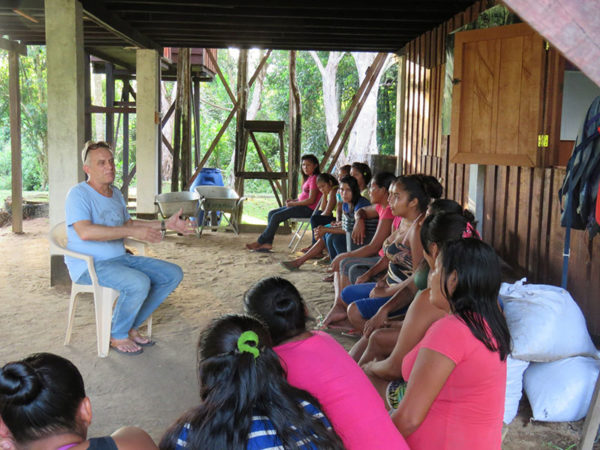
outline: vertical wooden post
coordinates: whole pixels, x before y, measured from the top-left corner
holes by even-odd
[[[190,177],[192,172],[191,167],[191,104],[190,100],[191,96],[191,71],[190,48],[183,48],[179,54],[178,63],[182,65],[182,77],[178,82],[182,83],[181,96],[181,152],[181,190],[187,189],[187,181]]]
[[[200,161],[200,81],[198,77],[194,77],[193,82],[193,96],[194,138],[194,160],[195,164],[194,167],[196,167]]]
[[[20,86],[19,79],[19,54],[15,51],[9,51],[9,72],[10,124],[11,148],[11,155],[12,205],[11,209],[12,219],[12,231],[15,233],[23,233],[22,220],[23,220],[22,177],[21,128]]]
[[[301,130],[301,102],[296,77],[296,51],[290,51],[289,72],[290,79],[289,80],[290,89],[289,102],[289,141],[288,164],[288,193],[290,198],[296,198],[298,195],[298,176],[300,168]]]
[[[405,84],[407,67],[406,58],[404,54],[398,57],[398,67],[397,92],[396,115],[396,128],[395,151],[397,159],[396,162],[396,175],[402,175],[404,151],[404,140],[406,117],[405,103],[406,97],[406,82]]]
[[[114,108],[115,92],[115,82],[113,72],[113,67],[112,63],[107,62],[105,63],[106,85],[106,106],[110,108]],[[107,112],[105,124],[106,124],[105,141],[112,145],[114,150],[116,144],[114,141],[114,114],[111,112]]]
[[[246,121],[248,88],[247,75],[247,63],[248,49],[241,49],[239,55],[238,63],[237,86],[237,99],[239,106],[236,118],[236,135],[234,161],[235,175],[234,190],[242,197],[244,190],[244,177],[237,174],[243,172],[245,168],[246,153],[248,136],[244,126]],[[241,217],[237,217],[239,224]],[[243,214],[240,210],[239,215]]]
[[[177,71],[177,90],[175,103],[174,120],[173,152],[173,154],[171,181],[171,192],[179,192],[180,155],[181,145],[181,118],[182,114],[181,105],[182,76],[182,66],[181,61],[183,49],[181,47],[178,52]]]

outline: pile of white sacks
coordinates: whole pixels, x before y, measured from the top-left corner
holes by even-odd
[[[514,284],[502,283],[500,295],[512,339],[512,352],[507,361],[507,382],[504,421],[508,425],[516,416],[523,389],[524,389],[532,409],[534,420],[556,422],[581,420],[587,414],[600,368],[600,355],[593,343],[587,330],[585,319],[577,304],[566,290],[554,286],[526,284],[524,278]]]

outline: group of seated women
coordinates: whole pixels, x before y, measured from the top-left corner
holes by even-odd
[[[289,203],[289,209],[319,205],[320,214],[311,214],[315,242],[304,253],[329,251],[335,291],[333,306],[316,331],[307,306],[297,288],[285,278],[271,277],[260,280],[245,293],[240,315],[228,315],[215,319],[201,334],[198,345],[199,405],[183,415],[165,431],[157,447],[161,449],[255,449],[278,448],[328,449],[440,449],[500,449],[506,378],[506,358],[510,350],[510,334],[497,298],[500,285],[500,263],[493,249],[479,238],[472,215],[453,200],[441,199],[442,188],[435,178],[422,175],[394,176],[385,172],[371,176],[365,165],[352,165],[349,174],[340,169],[339,180],[318,173],[318,165],[309,158],[303,160],[303,174],[313,176],[323,199],[315,197],[309,184],[305,197]],[[67,359],[43,352],[4,366],[0,371],[0,449],[120,449],[157,448],[148,434],[137,428],[122,428],[110,436],[89,439],[86,434],[93,414],[79,371]],[[352,326],[362,336],[349,353],[322,328]],[[251,246],[254,250],[271,248],[272,226]],[[338,227],[333,218],[339,193],[347,226]],[[284,267],[295,270],[309,258],[303,257],[284,263]],[[362,193],[369,183],[370,202]]]

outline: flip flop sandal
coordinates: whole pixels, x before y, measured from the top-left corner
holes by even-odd
[[[299,267],[292,265],[291,261],[282,261],[281,260],[280,265],[290,271],[295,271],[299,270]]]
[[[155,345],[156,343],[156,342],[152,340],[148,340],[150,341],[143,343],[135,341],[134,342],[141,347],[150,347]]]
[[[129,352],[122,350],[115,346],[110,345],[110,348],[118,353],[126,355],[138,355],[142,353],[143,353],[143,348],[139,348],[139,350],[133,352]],[[141,345],[139,344],[135,343],[138,345]]]
[[[263,248],[257,248],[259,249],[255,249],[251,250],[252,252],[265,253],[272,253],[272,251],[271,249]]]

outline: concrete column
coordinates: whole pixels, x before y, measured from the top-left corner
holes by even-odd
[[[152,218],[156,216],[156,208],[154,204],[155,195],[159,193],[158,174],[160,169],[159,152],[159,138],[160,116],[159,112],[160,90],[160,75],[159,56],[157,51],[153,50],[136,50],[136,78],[137,82],[136,111],[137,118],[136,141],[137,199],[137,216],[141,218]]]
[[[486,172],[486,166],[484,165],[471,164],[470,167],[469,178],[468,201],[468,209],[472,211],[478,224],[478,229],[483,239],[482,227],[484,216],[484,195]]]
[[[50,226],[65,220],[64,206],[67,193],[71,187],[84,179],[80,151],[84,143],[85,118],[84,99],[84,63],[82,7],[78,0],[45,0],[45,23],[47,54],[47,122]],[[68,281],[68,277],[62,256],[51,255],[51,284]]]

